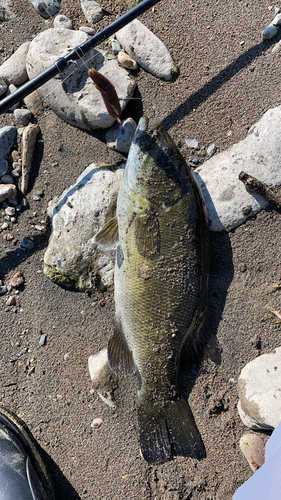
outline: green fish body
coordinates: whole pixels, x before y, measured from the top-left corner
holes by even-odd
[[[207,306],[209,271],[209,237],[207,212],[201,191],[191,171],[171,138],[161,125],[157,125],[153,131],[148,131],[148,118],[142,117],[131,145],[117,201],[117,214],[118,228],[113,220],[96,237],[96,243],[105,244],[118,240],[114,285],[115,289],[116,323],[115,333],[108,345],[108,357],[111,368],[116,372],[136,370],[140,386],[138,387],[140,439],[142,455],[148,463],[159,463],[169,458],[172,454],[202,458],[206,452],[188,405],[180,393],[178,381],[179,366],[183,347],[190,352],[204,322]]]

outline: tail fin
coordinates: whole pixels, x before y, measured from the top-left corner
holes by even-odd
[[[168,459],[173,455],[178,455],[200,459],[205,457],[205,448],[191,412],[187,402],[182,398],[178,400],[168,402],[165,406],[155,405],[151,399],[147,398],[147,400],[141,402],[139,408],[138,412],[140,432],[140,441],[143,458],[149,463],[158,464]]]

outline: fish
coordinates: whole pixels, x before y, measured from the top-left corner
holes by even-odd
[[[96,87],[100,92],[107,110],[110,116],[114,117],[120,125],[122,122],[120,118],[121,112],[121,105],[114,86],[105,76],[100,73],[94,68],[91,69],[89,69],[88,73],[90,77],[94,82]]]
[[[142,116],[131,144],[117,200],[116,217],[110,220],[95,236],[95,243],[104,249],[116,247],[116,259],[114,283],[115,311],[115,324],[114,333],[108,344],[108,358],[111,369],[117,374],[136,371],[138,379],[138,406],[139,436],[142,457],[150,464],[159,464],[176,455],[201,459],[205,456],[205,447],[188,403],[182,394],[179,382],[179,368],[182,357],[191,352],[198,339],[205,320],[208,307],[209,265],[209,227],[207,210],[201,190],[194,176],[174,142],[160,123],[150,130],[148,118]]]

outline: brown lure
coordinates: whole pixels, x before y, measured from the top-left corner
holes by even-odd
[[[88,71],[88,74],[95,84],[96,88],[100,91],[107,110],[110,116],[116,118],[117,122],[121,124],[122,123],[119,117],[121,113],[121,108],[119,99],[116,92],[115,88],[111,82],[103,75],[93,68]]]

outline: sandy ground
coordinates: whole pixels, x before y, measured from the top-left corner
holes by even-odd
[[[189,401],[206,448],[207,457],[201,461],[179,457],[159,466],[148,466],[140,456],[136,410],[136,380],[134,376],[122,380],[116,394],[116,410],[105,406],[96,394],[92,394],[87,364],[88,356],[106,346],[113,328],[114,304],[112,291],[94,297],[60,288],[42,274],[42,262],[51,228],[42,234],[30,227],[46,218],[46,207],[52,196],[61,194],[91,162],[120,160],[123,156],[107,149],[103,133],[90,133],[70,127],[47,109],[37,120],[41,128],[43,143],[36,146],[33,172],[28,196],[29,208],[19,215],[17,224],[0,233],[0,279],[6,283],[19,270],[25,278],[16,312],[5,312],[6,297],[0,297],[1,402],[21,416],[40,444],[55,480],[57,499],[152,500],[230,500],[236,488],[252,474],[239,449],[239,439],[246,430],[237,413],[237,381],[241,368],[252,359],[280,345],[280,326],[266,308],[268,304],[281,311],[281,291],[273,292],[273,284],[281,281],[280,252],[280,213],[270,208],[228,234],[211,234],[211,273],[210,308],[213,328],[222,351],[219,366],[209,360],[203,361],[199,373],[193,379]],[[183,139],[196,137],[204,148],[214,141],[220,151],[245,137],[248,129],[269,108],[280,104],[280,55],[272,56],[271,49],[281,36],[270,42],[261,42],[260,33],[275,17],[264,0],[252,2],[164,0],[140,18],[168,47],[181,70],[181,76],[173,83],[165,83],[140,70],[133,73],[137,83],[135,96],[143,99],[130,102],[122,117],[132,116],[136,120],[144,114],[150,116],[154,105],[155,117],[164,124],[186,158],[191,158]],[[16,0],[14,9],[16,18],[0,26],[1,41],[0,64],[23,42],[31,39],[39,32],[50,27],[33,9],[27,0]],[[2,236],[11,231],[19,243],[24,236],[34,236],[35,248],[22,258],[15,252],[6,256],[3,250],[15,248],[14,241],[8,242]],[[61,13],[69,16],[77,28],[86,22],[78,1],[62,0]],[[124,0],[105,1],[101,5],[114,13],[97,25],[102,28],[128,9]],[[13,114],[0,115],[0,127],[15,123]],[[92,429],[90,423],[97,416],[104,420],[99,429]],[[36,203],[32,198],[38,189],[44,189],[45,197]],[[38,347],[41,334],[48,336],[46,346]],[[181,377],[185,384],[189,368]],[[36,369],[29,374],[28,362]],[[19,354],[27,346],[30,352]]]

